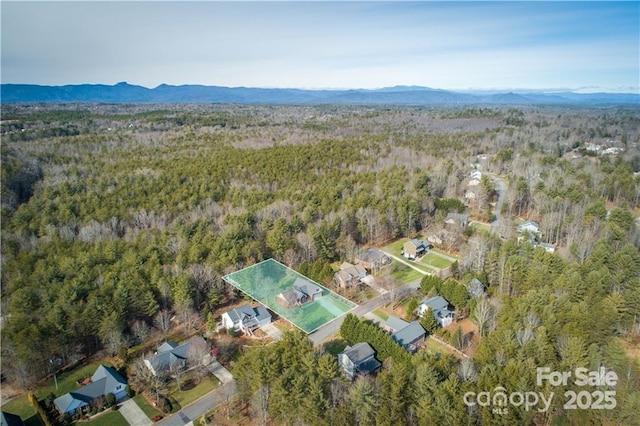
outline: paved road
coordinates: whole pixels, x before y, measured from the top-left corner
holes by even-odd
[[[500,218],[502,206],[504,202],[506,189],[507,189],[505,182],[500,178],[493,173],[485,172],[485,173],[493,182],[496,186],[496,190],[498,194],[498,199],[494,208],[493,213],[495,220],[491,223],[490,232],[493,233],[497,233],[498,231],[497,227],[499,218]]]
[[[208,368],[221,382],[218,388],[208,393],[194,402],[183,408],[178,412],[158,422],[159,425],[168,426],[189,426],[193,424],[192,422],[200,417],[216,406],[227,401],[237,393],[236,383],[231,374],[226,368],[215,360]]]
[[[320,344],[336,333],[337,334],[344,319],[345,315],[339,317],[323,326],[313,333],[309,335],[309,338],[315,346]],[[390,301],[391,293],[388,293],[372,299],[362,305],[359,305],[350,312],[357,316],[362,317],[374,310],[384,305]],[[415,291],[419,286],[421,280],[415,280],[396,289],[394,295],[398,298]]]
[[[229,401],[227,400],[237,393],[236,381],[232,381],[218,386],[218,388],[202,397],[186,407],[183,407],[181,411],[166,418],[156,424],[166,426],[183,426],[193,424],[192,422],[197,419],[210,410],[220,404]]]

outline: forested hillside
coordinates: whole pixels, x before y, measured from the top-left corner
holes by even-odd
[[[136,328],[154,325],[161,311],[214,323],[209,312],[239,296],[220,279],[225,274],[270,257],[303,271],[328,269],[331,262],[350,259],[361,248],[403,237],[414,237],[434,228],[464,200],[473,164],[505,181],[504,203],[492,234],[468,230],[453,248],[461,254],[457,278],[476,276],[489,286],[491,304],[468,306],[483,335],[476,357],[464,361],[421,353],[407,362],[388,359],[379,377],[349,384],[338,379],[334,358],[314,353],[310,343],[295,333],[238,361],[242,397],[258,405],[256,417],[280,424],[339,424],[336,419],[348,419],[348,424],[548,424],[555,421],[571,424],[637,424],[640,410],[640,367],[636,352],[640,338],[640,113],[637,108],[578,109],[562,108],[455,108],[322,106],[122,105],[2,105],[2,374],[26,388],[48,373],[53,359],[69,360],[104,349],[112,353],[137,341]],[[501,385],[510,391],[536,389],[536,367],[549,367],[552,371],[595,370],[603,366],[618,373],[615,410],[566,410],[560,388],[547,413],[510,407],[508,413],[494,413],[490,407],[465,407],[462,396],[467,392],[492,391]],[[484,221],[490,221],[497,192],[493,180],[484,177],[469,213]],[[517,240],[516,224],[527,219],[539,222],[544,242],[558,247],[554,254]],[[284,398],[293,386],[305,398]]]

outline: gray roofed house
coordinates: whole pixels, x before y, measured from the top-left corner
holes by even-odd
[[[454,313],[455,312],[449,309],[449,303],[442,296],[438,296],[428,299],[424,298],[418,307],[418,315],[423,316],[428,311],[432,312],[437,322],[441,327],[445,327],[453,322]]]
[[[391,337],[406,350],[410,352],[415,352],[419,344],[423,342],[426,335],[426,331],[420,324],[418,321],[413,321],[407,325],[407,326],[392,334]]]
[[[334,277],[339,286],[343,288],[356,285],[360,283],[361,279],[365,278],[367,275],[366,269],[361,265],[355,265],[345,262],[340,266],[340,270],[334,275]]]
[[[207,342],[201,337],[195,336],[178,345],[172,342],[167,342],[161,345],[153,356],[144,359],[144,363],[154,375],[168,370],[170,371],[176,368],[185,368],[193,354],[202,353],[202,355],[207,354]]]
[[[472,298],[486,297],[486,293],[484,285],[476,278],[473,278],[467,285],[466,287],[469,294]]]
[[[276,302],[285,307],[298,306],[311,301],[315,300],[316,297],[322,296],[323,292],[320,287],[305,279],[298,277],[293,283],[292,288],[281,293],[276,296]]]
[[[242,331],[246,333],[250,333],[257,328],[261,327],[271,322],[271,316],[265,307],[261,305],[254,307],[252,307],[249,303],[226,312],[222,314],[222,323],[225,328]]]
[[[369,248],[359,255],[354,259],[355,263],[361,265],[365,268],[370,271],[376,268],[380,268],[387,265],[391,264],[391,259],[385,253],[378,249],[374,248]]]
[[[361,342],[351,346],[347,346],[338,356],[338,361],[340,366],[343,370],[348,379],[352,380],[357,374],[370,374],[375,372],[381,367],[381,363],[375,358],[375,352],[371,346],[365,342]]]
[[[445,222],[445,223],[449,225],[453,225],[457,227],[462,227],[462,228],[466,227],[469,221],[469,216],[465,214],[455,213],[449,212],[446,217]]]
[[[393,333],[402,329],[409,325],[410,324],[406,321],[398,317],[394,316],[389,316],[386,321],[386,323],[387,331]]]
[[[536,235],[540,234],[540,228],[537,222],[533,221],[526,221],[518,226],[517,228],[517,232],[519,233],[523,233],[528,232],[531,234]]]
[[[92,404],[101,405],[106,394],[111,393],[115,396],[116,400],[120,400],[126,396],[126,389],[127,383],[125,379],[112,368],[100,365],[91,378],[91,383],[76,390],[63,395],[54,400],[54,405],[61,414],[73,414],[87,406]]]

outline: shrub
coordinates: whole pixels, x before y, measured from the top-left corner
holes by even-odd
[[[112,393],[107,393],[105,397],[107,407],[112,407],[115,405],[116,401],[115,395]]]

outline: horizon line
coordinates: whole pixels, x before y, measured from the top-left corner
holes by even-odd
[[[49,87],[82,86],[106,86],[115,87],[121,85],[135,86],[150,90],[154,90],[162,86],[176,87],[189,86],[216,87],[234,89],[288,90],[315,91],[378,91],[388,89],[408,88],[408,90],[425,89],[437,91],[464,92],[537,93],[563,93],[592,94],[601,93],[624,94],[635,94],[640,95],[640,86],[636,87],[627,86],[611,87],[594,86],[542,88],[522,87],[487,87],[443,88],[413,84],[398,84],[389,86],[367,87],[318,87],[308,86],[298,87],[237,85],[231,86],[216,84],[192,83],[171,84],[167,83],[161,83],[155,86],[151,86],[124,81],[120,81],[112,84],[100,82],[68,83],[62,84],[51,84],[15,82],[1,82],[0,85],[19,85]]]

